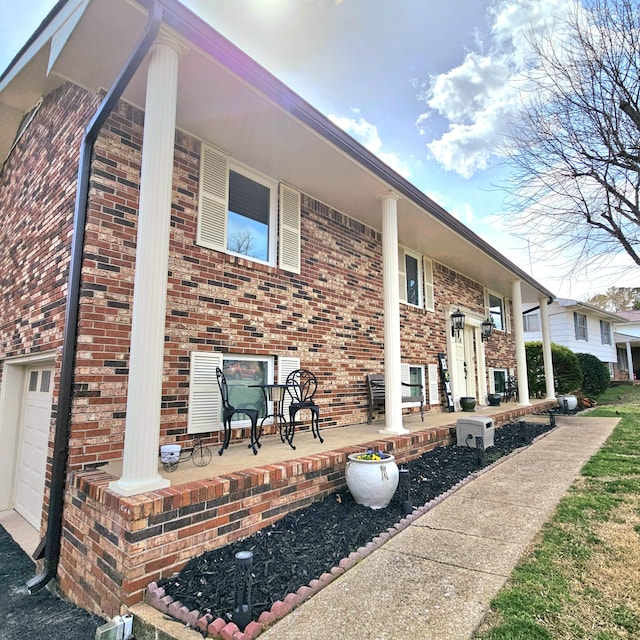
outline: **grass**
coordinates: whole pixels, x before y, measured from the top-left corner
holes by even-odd
[[[484,640],[608,640],[640,638],[640,471],[640,385],[610,388],[598,398],[599,406],[588,414],[595,417],[620,417],[619,423],[603,447],[583,468],[581,474],[557,508],[553,518],[544,526],[529,551],[514,570],[506,586],[493,600],[491,609],[475,637]]]

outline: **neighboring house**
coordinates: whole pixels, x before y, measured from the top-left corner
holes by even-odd
[[[568,348],[575,353],[590,353],[607,365],[612,379],[617,378],[619,374],[617,353],[614,332],[616,324],[622,320],[621,315],[605,311],[589,304],[567,299],[556,298],[547,307],[551,342]],[[524,335],[527,342],[542,340],[540,307],[524,305],[523,320]]]
[[[221,365],[247,394],[249,383],[283,381],[290,370],[302,366],[318,374],[321,426],[343,426],[367,420],[366,373],[384,371],[388,389],[384,434],[402,434],[401,380],[422,384],[429,411],[444,411],[447,401],[439,375],[439,353],[448,359],[454,398],[474,395],[482,404],[509,372],[518,375],[521,404],[528,404],[521,318],[523,304],[536,305],[553,295],[336,126],[175,0],[61,0],[0,77],[0,364],[0,463],[6,477],[0,488],[0,509],[14,508],[45,535],[44,570],[30,585],[35,590],[55,576],[66,595],[86,608],[111,615],[140,599],[147,583],[181,567],[190,556],[260,528],[341,481],[345,456],[327,454],[322,472],[309,460],[286,472],[278,468],[176,487],[158,473],[158,445],[177,441],[188,446],[199,433],[210,443],[220,443],[220,403],[214,368]],[[122,472],[114,476],[95,465],[122,460]],[[466,316],[463,330],[452,332],[451,315],[459,310]],[[248,424],[234,423],[233,441],[248,439]],[[489,316],[496,326],[490,339],[482,340],[482,324]]]
[[[615,339],[617,358],[616,380],[640,380],[640,311],[636,310],[630,311],[621,311],[616,313],[624,320],[621,322],[617,322],[615,326]]]

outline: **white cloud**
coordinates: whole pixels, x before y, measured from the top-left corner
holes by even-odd
[[[486,43],[479,36],[477,42],[478,51],[469,51],[459,66],[439,75],[432,76],[428,85],[418,98],[424,101],[429,110],[418,117],[417,126],[422,135],[426,133],[426,125],[432,114],[437,114],[446,121],[447,129],[426,145],[436,160],[446,169],[468,178],[478,170],[487,169],[493,155],[497,154],[510,117],[521,107],[520,91],[523,81],[523,70],[531,63],[526,35],[531,29],[537,31],[551,27],[555,16],[573,6],[575,0],[501,0],[489,11],[493,22]]]
[[[368,122],[361,116],[356,118],[332,115],[327,116],[338,126],[354,138],[398,173],[407,179],[411,177],[411,171],[407,164],[395,153],[383,150],[383,144],[378,131],[377,126]],[[352,112],[357,115],[360,110],[353,108]]]

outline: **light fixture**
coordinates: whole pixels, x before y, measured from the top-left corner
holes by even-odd
[[[495,325],[492,319],[488,318],[481,323],[481,337],[482,341],[488,339],[492,334]]]
[[[458,307],[457,311],[453,312],[450,317],[451,323],[452,337],[458,337],[460,331],[464,329],[465,321],[465,316]]]

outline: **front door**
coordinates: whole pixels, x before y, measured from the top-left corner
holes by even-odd
[[[457,337],[452,337],[451,342],[451,352],[452,356],[451,373],[454,398],[458,401],[460,397],[465,396],[476,397],[475,384],[475,365],[476,367],[474,352],[474,335],[472,327],[465,327]]]
[[[53,369],[47,368],[31,368],[26,370],[26,379],[20,433],[20,441],[16,471],[15,510],[37,529],[40,528],[45,482],[46,465],[52,406]]]

